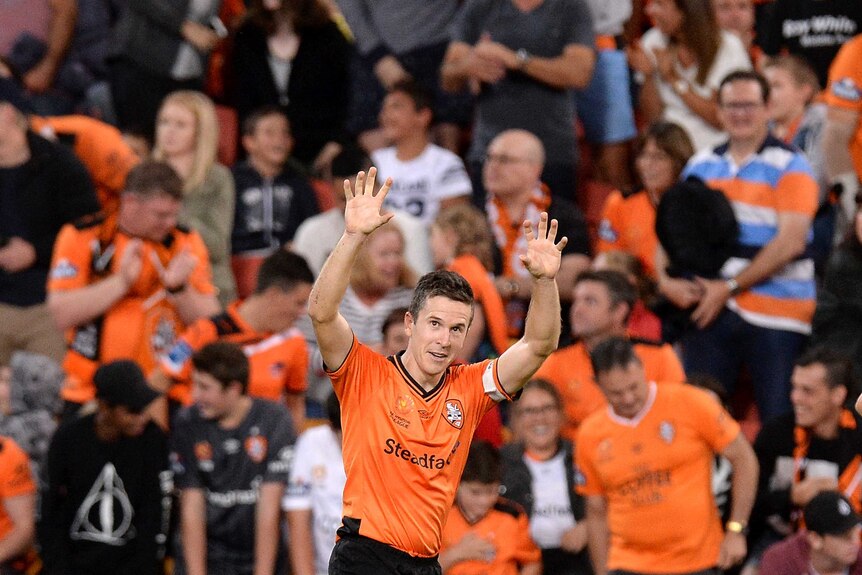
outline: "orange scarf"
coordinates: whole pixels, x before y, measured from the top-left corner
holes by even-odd
[[[522,227],[522,221],[514,221],[501,201],[493,195],[489,195],[489,199],[486,203],[486,211],[498,246],[501,251],[503,267],[503,277],[529,276],[529,273],[520,260],[520,255],[526,254],[527,244]],[[524,220],[530,221],[534,227],[538,225],[540,214],[549,208],[551,201],[550,191],[546,185],[541,183],[532,192],[524,216]]]

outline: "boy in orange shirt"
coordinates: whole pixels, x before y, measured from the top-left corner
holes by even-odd
[[[539,575],[542,571],[541,552],[532,540],[529,533],[529,519],[521,506],[499,496],[502,473],[499,453],[490,443],[478,441],[471,446],[454,505],[444,527],[440,563],[445,575]]]

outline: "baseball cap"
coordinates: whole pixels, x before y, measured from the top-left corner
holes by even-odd
[[[823,535],[839,535],[845,533],[862,522],[862,518],[855,512],[850,502],[843,495],[836,491],[823,491],[818,494],[804,507],[803,512],[806,528],[810,531]]]
[[[132,413],[140,413],[161,394],[148,385],[142,370],[136,362],[129,360],[117,360],[102,365],[97,369],[93,378],[96,389],[96,397],[111,405],[127,407]]]

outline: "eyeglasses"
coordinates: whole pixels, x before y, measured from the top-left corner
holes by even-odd
[[[507,165],[517,163],[530,163],[533,161],[528,158],[520,158],[503,154],[486,154],[483,159],[483,163],[488,163],[495,162],[503,165]]]
[[[553,404],[546,404],[548,405],[533,407],[523,407],[519,409],[518,413],[523,416],[528,416],[547,415],[557,411],[559,409],[557,405]]]
[[[719,105],[724,109],[730,112],[751,113],[766,105],[762,102],[723,102]]]

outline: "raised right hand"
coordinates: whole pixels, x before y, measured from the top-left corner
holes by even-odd
[[[389,221],[395,215],[391,213],[381,213],[384,200],[392,184],[392,179],[388,178],[375,195],[374,190],[377,171],[376,167],[371,167],[367,175],[361,170],[357,175],[355,189],[352,189],[349,180],[344,181],[344,191],[346,199],[345,216],[345,232],[351,234],[359,234],[368,235],[376,229]]]

